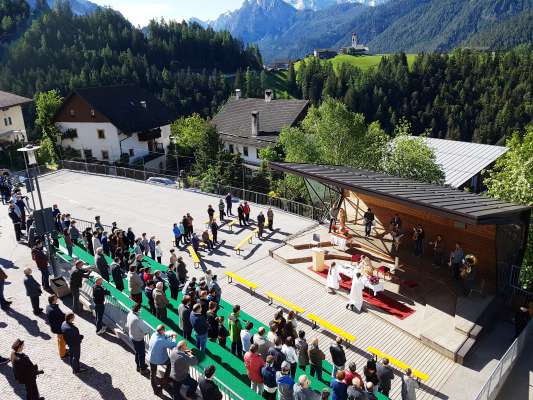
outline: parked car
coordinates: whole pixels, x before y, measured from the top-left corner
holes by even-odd
[[[169,178],[161,177],[151,177],[146,180],[146,183],[152,184],[169,187],[178,187],[178,182],[175,181]]]

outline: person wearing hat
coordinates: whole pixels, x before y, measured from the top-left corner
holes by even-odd
[[[69,351],[69,358],[70,364],[74,374],[82,373],[88,370],[85,368],[81,368],[79,362],[81,354],[81,343],[84,337],[84,336],[80,334],[79,329],[74,324],[75,314],[71,312],[66,314],[65,319],[61,326],[61,330],[66,344],[68,345]]]
[[[26,389],[26,400],[44,400],[44,397],[39,395],[36,379],[37,376],[44,373],[43,371],[39,369],[37,365],[32,363],[28,356],[23,352],[24,348],[24,341],[18,338],[12,345],[12,351],[10,359],[12,364],[14,377],[19,383],[24,385]]]
[[[74,266],[71,271],[70,278],[70,287],[72,299],[72,310],[76,313],[79,311],[80,307],[79,297],[83,279],[89,277],[91,272],[89,270],[83,269],[84,262],[78,259],[75,262]]]
[[[166,334],[164,325],[159,325],[150,338],[149,344],[148,355],[147,355],[150,365],[150,379],[153,390],[156,395],[160,395],[162,391],[162,386],[157,376],[157,372],[158,366],[162,365],[166,366],[163,380],[168,381],[171,373],[171,365],[168,353],[168,350],[177,346],[176,339],[176,334],[174,333]]]
[[[214,365],[209,365],[204,371],[203,377],[199,381],[199,386],[201,394],[203,399],[216,400],[222,400],[223,396],[215,382],[211,379],[213,379],[216,368]]]
[[[281,371],[276,372],[276,381],[278,389],[279,395],[279,400],[293,400],[293,390],[295,382],[294,381],[290,374],[291,366],[289,362],[283,361],[281,365]]]
[[[32,274],[32,268],[28,267],[24,269],[25,278],[24,279],[24,285],[26,290],[26,294],[30,299],[32,305],[33,313],[38,316],[44,310],[39,307],[39,298],[42,292],[41,287],[33,277]]]
[[[103,324],[103,318],[105,310],[105,296],[110,294],[109,290],[104,289],[102,285],[103,281],[102,277],[98,277],[93,288],[93,296],[94,308],[96,320],[96,334],[102,334],[106,332],[106,328]]]

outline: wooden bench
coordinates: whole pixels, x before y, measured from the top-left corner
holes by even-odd
[[[200,264],[200,258],[194,249],[192,245],[189,245],[187,248],[192,259],[195,267],[196,269]]]
[[[241,249],[246,243],[250,243],[251,245],[253,238],[253,231],[252,233],[248,235],[237,244],[234,248],[234,251],[235,249],[237,255],[240,255]]]
[[[429,376],[428,375],[410,367],[410,366],[399,360],[371,346],[366,349],[377,358],[376,359],[380,358],[382,359],[387,358],[391,364],[395,366],[403,372],[408,368],[410,368],[412,372],[413,376],[421,380],[428,380]]]
[[[271,292],[267,291],[265,294],[269,300],[270,305],[275,301],[281,304],[287,308],[291,310],[292,310],[298,314],[301,314],[305,312],[305,309],[294,304],[275,294]]]
[[[314,323],[313,330],[319,325],[325,329],[337,335],[350,342],[354,342],[356,339],[355,335],[350,334],[338,327],[326,321],[314,314],[310,313],[306,317]]]
[[[230,232],[233,232],[233,226],[237,224],[239,222],[236,220],[231,220],[231,221],[227,223],[228,228],[229,226]]]
[[[233,281],[234,280],[247,287],[248,287],[251,293],[254,293],[258,286],[258,284],[252,282],[247,280],[236,274],[231,272],[225,272],[226,277],[227,275],[228,283],[232,283]]]

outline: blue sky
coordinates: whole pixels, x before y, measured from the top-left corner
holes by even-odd
[[[166,19],[174,19],[178,20],[187,19],[194,17],[204,20],[213,19],[225,11],[238,9],[244,0],[90,0],[94,3],[105,6],[109,6],[118,11],[119,11],[135,25],[145,26],[150,19],[163,17]]]

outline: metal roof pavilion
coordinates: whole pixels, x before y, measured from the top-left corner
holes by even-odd
[[[457,141],[433,138],[422,138],[428,146],[434,150],[436,157],[436,163],[441,166],[445,174],[445,184],[455,188],[459,187],[465,183],[499,158],[503,154],[508,151],[507,147]]]
[[[526,213],[529,217],[530,207],[502,201],[485,196],[465,192],[448,187],[425,183],[366,170],[362,170],[341,166],[270,162],[269,166],[274,170],[294,174],[332,186],[391,201],[413,208],[430,212],[461,222],[474,225],[487,224],[499,224],[512,223],[524,220]]]

